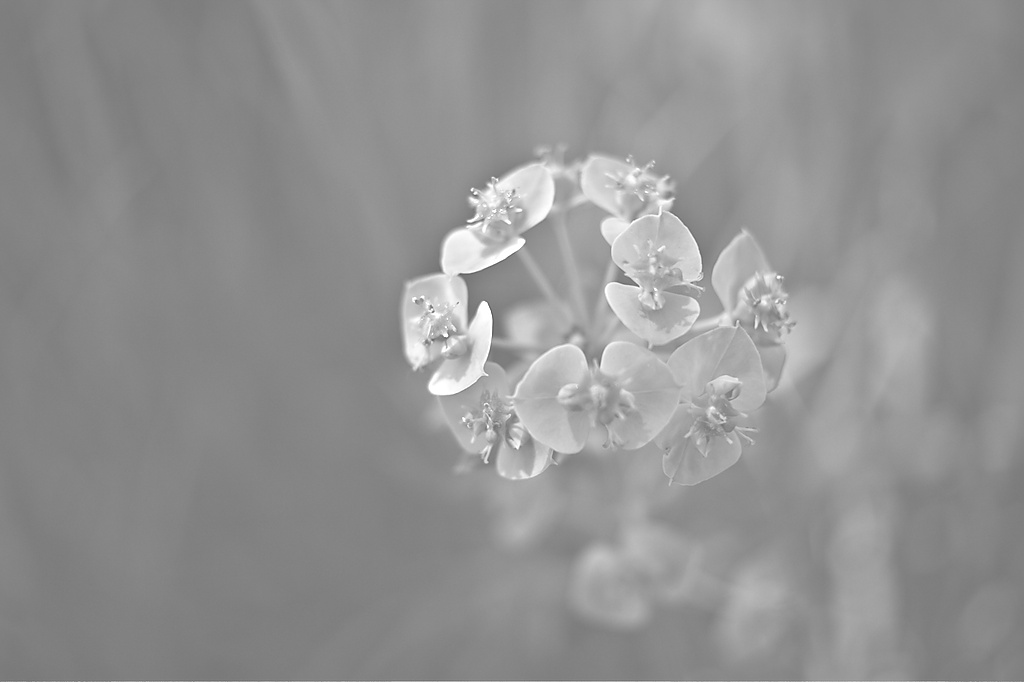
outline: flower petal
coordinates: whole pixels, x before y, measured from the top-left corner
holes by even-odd
[[[751,233],[744,228],[722,251],[712,270],[712,285],[726,312],[732,313],[737,305],[739,291],[756,272],[770,272],[771,269],[763,252]]]
[[[685,438],[678,441],[663,455],[663,470],[670,480],[670,484],[693,485],[703,482],[723,472],[739,460],[742,448],[739,437],[733,434],[731,442],[722,437],[713,437],[709,443],[706,455],[702,454],[692,438]]]
[[[491,343],[493,322],[488,302],[481,302],[476,314],[467,331],[469,351],[458,357],[444,360],[432,377],[428,384],[428,392],[438,396],[455,394],[468,388],[484,374],[484,366],[488,357]]]
[[[514,170],[499,180],[497,187],[502,190],[515,190],[520,200],[523,212],[516,220],[517,231],[522,233],[544,220],[553,206],[555,186],[551,172],[541,163],[535,163]]]
[[[685,281],[691,282],[699,280],[702,275],[702,260],[697,243],[689,230],[678,217],[666,211],[660,213],[641,216],[632,222],[612,244],[612,260],[625,270],[625,263],[635,261],[639,252],[646,252],[649,242],[656,248],[664,246],[667,258],[679,268]]]
[[[611,247],[617,237],[629,227],[630,223],[618,217],[613,216],[604,219],[601,223],[600,229],[603,237]]]
[[[413,302],[414,298],[421,296],[437,303],[446,303],[454,305],[453,318],[460,331],[466,330],[468,293],[465,281],[460,277],[453,277],[443,274],[433,274],[410,280],[404,286],[401,305],[403,346],[407,360],[415,368],[420,368],[437,358],[437,352],[432,353],[423,345],[419,330],[419,321],[424,311],[422,307]]]
[[[713,329],[688,341],[673,352],[667,363],[682,388],[682,399],[688,400],[701,394],[709,381],[723,375],[731,375],[743,383],[739,396],[732,401],[733,406],[740,411],[751,411],[763,404],[766,394],[765,378],[759,354],[748,334],[739,325]]]
[[[642,290],[638,287],[611,281],[605,288],[605,296],[611,308],[626,328],[652,345],[663,345],[685,334],[691,327],[699,314],[700,310],[698,302],[691,297],[664,291],[665,303],[660,310],[649,310],[640,303],[639,296]]]
[[[774,391],[777,387],[786,361],[787,353],[786,347],[782,343],[774,344],[757,345],[756,347],[759,353],[764,370],[764,374],[767,392]]]
[[[590,416],[587,412],[576,412],[566,409],[557,399],[559,391],[567,384],[582,384],[590,377],[586,358],[582,350],[572,344],[564,344],[549,350],[534,361],[518,385],[513,399],[516,411],[522,423],[534,438],[560,452],[571,453],[579,452],[585,445],[591,427]]]
[[[656,436],[653,440],[656,447],[664,451],[671,449],[675,444],[682,441],[695,420],[693,415],[689,411],[686,405],[680,404],[674,410],[667,425]]]
[[[480,400],[484,392],[488,391],[506,397],[510,394],[507,376],[503,368],[495,363],[489,362],[484,365],[485,374],[465,390],[452,395],[438,396],[438,400],[448,426],[465,451],[478,453],[486,449],[487,443],[481,439],[474,440],[473,432],[462,423],[462,418],[468,413],[480,409]]]
[[[468,228],[456,228],[447,235],[442,243],[441,252],[441,266],[444,273],[454,275],[477,272],[504,260],[525,246],[525,239],[515,236],[504,242],[487,243]]]
[[[627,414],[625,418],[614,420],[607,426],[623,449],[636,449],[650,442],[667,424],[677,406],[679,398],[679,389],[668,367],[652,352],[629,342],[617,341],[608,344],[602,354],[601,371],[609,375],[617,377],[619,385],[633,395],[636,410]]]
[[[591,155],[582,166],[580,180],[581,190],[585,197],[600,208],[617,217],[624,218],[618,192],[614,187],[613,178],[623,176],[633,170],[633,166],[621,160],[601,155]]]
[[[496,462],[497,473],[504,478],[511,480],[524,480],[532,478],[545,471],[551,465],[553,452],[550,448],[531,437],[518,451],[506,443],[502,443],[498,451]]]

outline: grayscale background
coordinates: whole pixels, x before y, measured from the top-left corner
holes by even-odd
[[[1024,2],[245,2],[33,1],[0,3],[0,678],[1022,678],[1024,669]],[[430,422],[425,382],[402,361],[397,305],[403,280],[436,271],[441,236],[468,217],[467,190],[531,158],[535,144],[559,142],[575,157],[594,151],[650,159],[679,182],[676,208],[711,261],[742,225],[753,230],[789,285],[796,319],[786,383],[760,413],[761,438],[734,469],[691,491],[678,525],[730,543],[729,576],[762,575],[776,601],[728,613],[713,608],[663,611],[641,632],[612,633],[580,621],[565,608],[565,561],[540,551],[509,551],[494,542],[489,501],[470,478],[449,475],[458,448]],[[516,264],[470,281],[471,295],[498,308],[533,292]]]

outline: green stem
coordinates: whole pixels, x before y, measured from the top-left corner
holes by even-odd
[[[548,348],[532,344],[513,340],[501,337],[492,337],[491,346],[495,348],[517,352],[530,353],[543,353]]]
[[[542,293],[556,310],[560,311],[564,311],[564,303],[558,296],[548,279],[541,269],[539,265],[529,252],[525,245],[517,252],[520,257],[524,265]]]
[[[563,208],[559,208],[552,211],[554,231],[558,242],[568,282],[573,305],[575,309],[576,321],[580,329],[586,330],[590,327],[582,287],[582,282],[567,228],[567,211]]]
[[[720,315],[696,321],[690,329],[688,333],[698,334],[721,326],[723,321],[728,318],[726,312]]]
[[[605,295],[605,289],[609,283],[615,280],[619,269],[615,262],[609,259],[602,281],[597,293],[592,311],[591,318],[593,322],[592,332],[591,336],[596,337],[601,331],[604,321],[604,316],[609,309]]]

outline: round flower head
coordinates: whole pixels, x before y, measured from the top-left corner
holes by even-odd
[[[530,366],[517,388],[514,401],[520,419],[533,436],[559,452],[574,453],[583,449],[593,428],[601,428],[606,436],[606,443],[625,449],[637,449],[651,440],[669,421],[678,399],[678,388],[667,366],[651,352],[629,342],[612,342],[605,349],[599,366],[590,367],[582,350],[575,345],[564,344],[547,351]]]
[[[464,450],[480,454],[484,462],[494,461],[498,474],[507,479],[518,480],[532,478],[540,474],[552,463],[552,452],[550,448],[534,440],[522,425],[512,404],[507,377],[503,369],[495,363],[487,363],[484,368],[487,373],[467,389],[457,394],[438,397],[448,425]]]
[[[617,218],[627,222],[647,213],[654,213],[672,208],[674,184],[667,176],[658,176],[653,171],[654,161],[639,167],[630,156],[625,161],[602,155],[591,155],[581,169],[581,190],[588,200]]]
[[[682,344],[669,358],[668,365],[681,388],[679,404],[668,425],[655,439],[655,443],[664,450],[663,467],[670,482],[691,485],[704,481],[720,473],[738,461],[742,448],[741,441],[753,442],[747,434],[752,428],[740,425],[748,412],[763,404],[766,394],[764,375],[758,352],[748,334],[740,327],[719,327]]]
[[[522,248],[525,244],[522,234],[546,218],[553,204],[555,187],[551,173],[542,162],[518,168],[501,178],[494,178],[482,189],[473,189],[468,200],[475,213],[466,226],[454,229],[444,239],[441,250],[441,267],[446,274],[455,275],[480,271],[507,258]]]
[[[473,321],[467,324],[468,291],[463,279],[436,273],[410,281],[404,286],[402,302],[402,325],[404,353],[413,370],[419,370],[440,361],[428,385],[428,390],[435,395],[449,395],[468,388],[484,373],[484,366],[490,350],[492,331],[492,318],[488,303],[482,302]]]
[[[613,242],[611,252],[612,259],[637,285],[631,286],[613,282],[606,286],[605,295],[612,309],[627,328],[653,345],[660,345],[677,338],[689,330],[700,311],[698,303],[689,296],[667,291],[672,288],[682,288],[691,293],[703,291],[694,283],[702,278],[702,260],[694,237],[680,219],[667,211],[656,215],[645,215],[633,221]]]
[[[783,287],[783,277],[773,270],[753,236],[745,228],[723,250],[712,271],[712,284],[730,321],[739,323],[751,336],[762,358],[769,390],[776,386],[784,364],[786,353],[782,345],[785,335],[795,323],[790,318],[786,305],[788,296]]]

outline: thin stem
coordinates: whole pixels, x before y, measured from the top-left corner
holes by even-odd
[[[721,326],[723,321],[727,319],[727,313],[723,313],[720,315],[696,321],[688,332],[698,334]]]
[[[564,303],[558,296],[548,279],[541,269],[539,265],[529,252],[526,246],[524,246],[517,252],[527,270],[543,294],[551,304],[553,306],[560,311],[564,310]]]
[[[546,348],[538,345],[516,341],[515,340],[501,337],[493,337],[491,343],[492,348],[496,348],[510,351],[526,353],[540,353],[546,350]]]
[[[589,324],[582,286],[582,282],[567,228],[566,209],[560,208],[553,211],[553,224],[554,230],[561,254],[577,319],[576,321],[580,328],[584,330],[588,329]]]
[[[618,267],[613,260],[609,259],[599,288],[596,295],[591,318],[593,325],[592,331],[596,333],[600,330],[603,322],[603,317],[608,308],[604,291],[607,285],[616,279]]]

